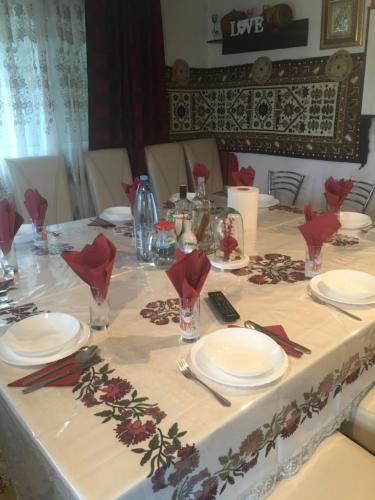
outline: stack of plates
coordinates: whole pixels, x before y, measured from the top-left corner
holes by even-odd
[[[48,363],[61,359],[71,354],[87,343],[90,336],[90,331],[88,326],[80,322],[72,316],[62,313],[45,313],[32,316],[13,324],[0,339],[0,359],[11,364],[21,366],[30,366]]]
[[[191,361],[197,372],[214,381],[227,386],[249,388],[268,384],[280,378],[286,371],[288,364],[288,359],[283,349],[273,340],[262,333],[244,328],[227,328],[215,332],[199,340],[193,347],[191,353]]]
[[[367,305],[375,303],[375,276],[364,272],[353,270],[334,270],[316,276],[312,278],[309,284],[311,291],[320,298],[346,304],[355,305]]]
[[[271,195],[267,194],[259,194],[258,201],[258,208],[268,208],[279,204],[279,200],[275,198]]]
[[[130,207],[120,206],[118,207],[110,207],[104,210],[100,215],[101,218],[110,222],[123,222],[130,219],[131,217],[131,211]]]
[[[346,230],[357,230],[362,229],[372,224],[372,219],[367,215],[362,213],[352,212],[339,212],[339,218],[341,225],[341,229]]]

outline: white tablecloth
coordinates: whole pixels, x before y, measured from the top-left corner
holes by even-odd
[[[250,281],[252,270],[242,276],[211,270],[201,297],[201,335],[207,335],[221,326],[205,300],[208,290],[223,290],[239,312],[242,321],[248,318],[265,325],[282,324],[290,337],[312,349],[312,356],[290,357],[287,373],[276,383],[256,389],[231,389],[209,382],[232,401],[231,408],[224,408],[198,385],[182,377],[176,367],[176,360],[188,357],[191,345],[180,342],[173,300],[177,294],[164,272],[136,263],[132,238],[114,234],[112,229],[87,228],[87,220],[64,225],[64,235],[77,249],[92,240],[99,231],[112,239],[118,250],[110,291],[111,323],[108,333],[95,333],[91,341],[100,346],[102,360],[78,388],[45,388],[29,395],[22,395],[21,389],[6,387],[9,382],[33,370],[0,363],[0,441],[19,499],[83,499],[214,498],[233,499],[248,495],[252,498],[262,498],[272,489],[278,477],[296,472],[324,437],[333,432],[375,380],[375,336],[374,307],[368,306],[351,308],[364,319],[358,322],[330,308],[312,302],[306,291],[307,281],[299,281],[298,261],[289,281],[258,285]],[[38,256],[31,253],[31,236],[25,228],[16,241],[20,266],[19,289],[12,292],[20,302],[33,300],[40,308],[73,314],[82,321],[88,322],[89,291],[58,256]],[[264,266],[288,267],[290,262],[275,254],[288,255],[293,261],[304,260],[305,244],[296,226],[303,220],[299,215],[276,211],[262,211],[259,217],[257,252]],[[326,244],[323,253],[323,269],[350,268],[373,272],[375,245],[371,234],[357,245],[342,247]]]

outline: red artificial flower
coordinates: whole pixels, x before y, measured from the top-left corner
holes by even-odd
[[[238,243],[236,239],[229,235],[223,238],[220,243],[220,248],[225,255],[229,257],[230,253],[236,249],[238,245]]]

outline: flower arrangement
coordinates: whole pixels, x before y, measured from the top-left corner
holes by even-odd
[[[241,258],[241,249],[239,248],[237,239],[233,235],[233,228],[234,218],[229,215],[222,220],[222,237],[220,241],[220,249],[223,254],[223,259],[226,261],[230,261],[237,260]]]

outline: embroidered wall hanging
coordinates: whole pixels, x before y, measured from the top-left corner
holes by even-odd
[[[176,141],[215,136],[220,150],[246,152],[363,163],[360,152],[360,111],[365,57],[361,54],[351,54],[352,64],[349,74],[342,78],[333,80],[326,75],[326,67],[329,57],[324,57],[296,60],[274,61],[268,82],[257,84],[252,73],[254,64],[210,69],[198,69],[190,68],[189,82],[172,81],[171,70],[167,68],[167,86],[170,110],[170,139]]]

